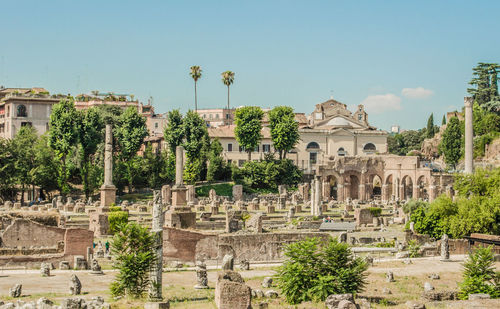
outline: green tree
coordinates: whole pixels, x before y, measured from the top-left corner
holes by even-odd
[[[248,154],[248,161],[252,160],[251,159],[251,153],[259,144],[262,137],[261,133],[262,127],[261,121],[263,117],[263,111],[259,107],[249,106],[237,108],[235,115],[235,121],[236,127],[234,131],[236,139],[241,147],[243,147]]]
[[[500,298],[500,272],[495,271],[493,248],[491,247],[478,247],[475,251],[470,253],[468,258],[463,265],[464,270],[463,273],[463,280],[460,284],[459,299],[468,299],[469,294],[482,293],[489,294],[491,298]]]
[[[280,160],[286,158],[287,152],[294,148],[300,138],[298,130],[298,123],[295,119],[295,115],[291,107],[283,106],[278,106],[269,111],[269,126],[274,148],[278,151]]]
[[[467,89],[467,90],[473,97],[476,102],[481,106],[491,101],[500,101],[499,97],[498,88],[498,74],[500,70],[500,65],[493,63],[484,63],[480,62],[477,66],[473,68],[473,77],[469,84],[475,87]]]
[[[222,73],[221,74],[222,78],[222,82],[227,86],[228,94],[228,103],[227,107],[229,110],[230,106],[230,86],[233,84],[234,80],[235,73],[231,71],[226,71]]]
[[[335,239],[326,241],[322,241],[317,238],[309,238],[304,240],[293,243],[285,247],[284,254],[286,259],[283,264],[278,270],[277,278],[278,284],[287,302],[293,305],[312,300],[319,301],[324,301],[329,295],[333,294],[356,293],[361,291],[366,283],[366,276],[365,272],[368,267],[367,263],[360,257],[355,257],[346,243],[340,243]]]
[[[148,288],[149,282],[149,271],[155,258],[153,249],[154,241],[153,236],[146,227],[142,227],[136,223],[117,225],[114,236],[111,242],[111,250],[114,257],[114,261],[113,268],[120,270],[110,287],[111,293],[114,297],[125,295],[137,298],[142,297]]]
[[[196,112],[189,110],[183,120],[182,125],[182,129],[185,139],[183,144],[186,156],[186,177],[184,177],[187,182],[191,183],[201,179],[202,174],[206,174],[207,148],[207,143],[209,143],[208,132],[204,121]]]
[[[183,121],[181,113],[177,110],[173,110],[168,113],[167,120],[168,124],[164,129],[164,137],[167,144],[171,153],[175,155],[176,147],[182,144],[182,141],[184,137],[183,125]]]
[[[134,183],[134,170],[138,170],[134,165],[134,160],[132,160],[136,155],[143,143],[146,136],[148,136],[148,131],[146,125],[146,119],[137,113],[137,108],[129,107],[119,116],[118,125],[113,129],[118,143],[120,161],[123,163],[126,169],[126,176],[128,184],[129,192],[132,192]]]
[[[103,137],[104,123],[97,108],[93,108],[79,112],[80,116],[77,126],[78,138],[80,146],[80,174],[82,178],[83,189],[87,200],[92,192],[96,186],[89,183],[89,174],[92,167],[92,163],[99,144],[103,142]]]
[[[16,194],[15,181],[16,183],[15,174],[15,167],[14,160],[15,158],[11,150],[11,140],[0,138],[0,195],[3,202],[7,200],[13,200]]]
[[[56,159],[55,153],[48,145],[48,135],[42,135],[38,140],[35,146],[35,167],[32,171],[34,184],[39,186],[41,191],[44,192],[46,197],[50,197],[49,192],[58,189],[58,167],[59,163]]]
[[[443,134],[441,142],[439,146],[441,151],[445,157],[445,162],[450,165],[454,168],[458,162],[461,156],[462,142],[462,134],[459,121],[457,117],[452,117],[449,122],[446,129]]]
[[[49,137],[49,145],[54,151],[57,157],[60,161],[58,180],[59,187],[62,194],[68,193],[69,191],[68,179],[70,175],[67,164],[67,160],[70,153],[76,145],[78,141],[78,133],[76,128],[78,119],[78,114],[75,108],[73,98],[69,97],[63,99],[57,104],[54,105],[50,116]]]
[[[195,98],[195,111],[197,111],[197,81],[201,78],[202,74],[202,70],[200,66],[191,66],[190,69],[190,75],[193,79],[194,80]]]
[[[161,187],[165,180],[164,174],[162,174],[162,170],[166,163],[164,160],[164,156],[160,154],[154,152],[151,144],[147,144],[144,151],[143,160],[143,173],[146,180],[149,188],[156,189]]]
[[[443,115],[442,121],[442,125],[445,125],[446,123],[446,115]]]
[[[30,185],[34,186],[33,170],[36,168],[36,161],[35,146],[38,139],[35,128],[28,126],[23,126],[16,134],[11,143],[11,149],[14,160],[15,175],[17,182],[21,187],[21,203],[24,203],[24,193]]]
[[[427,134],[427,138],[431,138],[434,137],[435,132],[434,131],[434,123],[433,114],[432,112],[429,118],[428,117],[427,126],[427,131],[426,129]]]
[[[219,140],[216,138],[210,143],[210,149],[208,159],[209,157],[209,162],[207,174],[207,180],[209,181],[222,180],[228,178],[229,174],[230,174],[230,170],[222,157],[223,148]]]

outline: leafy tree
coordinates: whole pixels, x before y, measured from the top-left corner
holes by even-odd
[[[235,73],[231,71],[226,71],[222,73],[221,72],[222,80],[223,84],[227,86],[228,92],[228,103],[227,107],[229,110],[230,106],[230,86],[233,84],[234,80]]]
[[[146,136],[148,136],[148,132],[145,118],[138,114],[137,110],[133,107],[129,107],[121,114],[118,120],[118,125],[114,129],[114,133],[118,142],[119,152],[119,157],[126,169],[126,177],[128,184],[129,192],[132,192],[134,181],[134,161],[132,160],[139,150],[143,143]]]
[[[295,147],[300,138],[298,130],[298,123],[295,119],[295,115],[291,107],[283,106],[278,106],[269,111],[269,126],[274,148],[279,151],[279,158],[282,159],[286,158],[286,153]]]
[[[459,299],[468,299],[469,294],[482,293],[489,294],[491,298],[500,298],[500,272],[495,271],[493,248],[491,247],[478,247],[475,251],[470,253],[468,258],[464,263],[463,280],[460,284]]]
[[[68,157],[73,148],[77,144],[78,138],[78,133],[76,127],[78,119],[78,114],[75,108],[73,98],[69,97],[61,100],[59,103],[54,105],[50,116],[49,145],[54,151],[61,163],[59,167],[58,183],[62,194],[68,193],[69,191],[68,179],[70,175],[67,164]]]
[[[153,189],[161,187],[165,180],[165,176],[162,172],[163,168],[166,164],[164,160],[165,157],[160,154],[153,153],[152,144],[147,144],[144,153],[142,160],[143,160],[143,171],[144,177],[147,181],[148,187]]]
[[[331,294],[356,293],[362,291],[365,284],[366,272],[368,267],[367,263],[360,257],[355,257],[347,244],[337,242],[336,239],[326,241],[322,241],[317,238],[309,238],[286,246],[284,252],[286,259],[282,266],[278,270],[277,279],[278,285],[285,297],[287,302],[293,305],[312,300],[319,301],[324,301]]]
[[[89,184],[89,174],[92,167],[92,162],[95,154],[100,143],[103,143],[103,137],[104,123],[97,108],[92,108],[80,112],[80,118],[77,125],[78,138],[80,146],[80,174],[82,178],[84,194],[87,200],[96,187]]]
[[[246,190],[255,189],[264,189],[273,191],[277,190],[279,184],[289,185],[291,187],[295,186],[302,180],[302,173],[292,161],[287,159],[279,160],[268,158],[267,160],[257,161],[247,161],[240,170],[237,166],[232,166],[232,178],[236,183],[243,184]]]
[[[434,137],[435,132],[434,131],[434,123],[433,114],[432,112],[427,122],[427,138],[430,138]]]
[[[120,270],[115,279],[111,284],[110,289],[113,296],[118,296],[127,295],[136,298],[142,297],[148,288],[149,282],[149,271],[155,259],[154,252],[154,240],[153,236],[146,227],[142,227],[136,223],[117,225],[117,229],[111,242],[111,251],[115,258],[113,268]]]
[[[235,120],[236,127],[234,131],[236,139],[241,147],[243,147],[248,154],[248,160],[251,161],[251,152],[258,146],[260,141],[262,137],[261,133],[262,127],[261,121],[263,117],[263,111],[259,107],[247,106],[236,109]]]
[[[197,83],[198,79],[200,79],[202,75],[202,70],[200,66],[191,66],[190,71],[190,75],[193,79],[194,80],[195,96],[195,111],[197,111]]]
[[[39,186],[42,193],[44,192],[46,197],[50,197],[49,192],[58,189],[58,168],[59,162],[56,160],[54,151],[48,146],[48,135],[42,135],[38,140],[34,147],[35,159],[35,167],[32,171],[33,179],[35,185]]]
[[[36,166],[35,145],[37,142],[38,137],[34,128],[30,126],[23,126],[16,134],[11,143],[11,149],[14,161],[15,177],[18,183],[21,187],[21,203],[24,203],[24,193],[27,187],[34,184],[33,174],[32,171]]]
[[[201,179],[203,174],[206,175],[206,165],[209,142],[208,132],[205,123],[197,113],[193,111],[188,111],[182,122],[182,129],[185,139],[183,145],[185,149],[186,159],[186,165],[185,169],[187,170],[185,180],[191,183]]]
[[[15,178],[14,157],[11,150],[11,141],[6,139],[0,138],[0,195],[3,201],[9,200],[13,200],[15,196],[16,192],[15,185]]]
[[[443,134],[441,142],[439,146],[441,152],[444,154],[446,163],[455,167],[459,160],[461,156],[462,142],[462,134],[458,118],[452,117],[449,122],[446,129]]]
[[[475,87],[467,89],[467,90],[473,97],[476,102],[481,106],[491,101],[500,101],[498,89],[498,75],[500,70],[500,66],[495,63],[483,63],[479,62],[477,66],[473,68],[473,77],[469,84]]]
[[[168,123],[164,130],[164,137],[167,144],[171,153],[175,155],[176,147],[182,144],[182,141],[184,137],[183,124],[182,116],[179,110],[173,110],[168,113],[167,119]]]
[[[210,149],[208,159],[209,157],[209,162],[207,174],[207,181],[223,180],[227,178],[230,174],[230,170],[222,157],[223,148],[221,144],[216,137],[210,144]]]

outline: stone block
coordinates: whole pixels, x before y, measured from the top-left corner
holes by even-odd
[[[241,201],[243,198],[243,186],[241,185],[234,185],[232,189],[233,196],[233,200],[236,201]]]
[[[246,224],[246,229],[256,233],[262,233],[262,225],[263,227],[262,219],[263,215],[260,213],[256,213],[258,214],[252,214],[245,224]]]
[[[169,309],[170,307],[170,305],[168,301],[164,302],[148,302],[144,304],[144,309]]]
[[[251,308],[251,288],[245,285],[244,281],[239,273],[232,271],[226,271],[219,274],[216,284],[215,293],[215,302],[218,309],[246,309]]]

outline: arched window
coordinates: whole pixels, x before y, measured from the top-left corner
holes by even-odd
[[[320,148],[318,143],[314,142],[310,142],[307,146],[306,149],[309,150],[319,150],[319,148]]]
[[[338,156],[345,156],[346,154],[346,152],[344,148],[342,147],[340,147],[337,152]]]
[[[376,146],[372,143],[368,143],[363,147],[363,151],[367,153],[374,153],[376,150]]]
[[[19,105],[17,108],[17,117],[27,117],[27,111],[25,106],[23,105]]]

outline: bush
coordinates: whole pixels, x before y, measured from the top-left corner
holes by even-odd
[[[370,207],[369,210],[372,216],[377,217],[379,217],[381,215],[382,211],[382,209],[377,207]]]
[[[322,241],[317,238],[310,238],[288,245],[284,250],[284,255],[288,258],[278,270],[277,279],[280,288],[288,303],[295,304],[310,300],[323,301],[331,294],[354,293],[362,291],[365,284],[365,272],[368,267],[367,263],[360,257],[354,257],[348,245],[343,243],[339,243],[336,239],[331,239],[327,241]]]
[[[495,272],[494,261],[494,255],[491,247],[479,248],[474,252],[469,254],[469,257],[463,265],[464,269],[463,276],[464,281],[460,283],[459,299],[468,299],[468,294],[481,293],[489,294],[493,298],[500,298],[500,272]]]
[[[416,240],[410,240],[408,243],[408,245],[409,257],[414,258],[421,256],[420,251],[421,246],[419,244]]]
[[[118,230],[119,225],[127,224],[129,216],[128,212],[123,211],[119,210],[121,211],[111,211],[108,216],[108,220],[111,234],[115,234]],[[120,207],[115,207],[113,208],[117,208],[121,209]]]
[[[214,189],[217,195],[220,196],[225,196],[232,197],[232,190],[233,184],[229,183],[223,183],[219,184],[213,184],[200,186],[195,188],[196,194],[199,197],[208,197],[209,195],[209,190]]]
[[[247,161],[241,169],[237,168],[234,164],[232,167],[232,178],[235,183],[242,184],[244,185],[246,190],[264,189],[274,191],[276,191],[280,184],[291,186],[296,186],[302,179],[302,172],[295,166],[291,160],[286,159],[280,160],[276,160],[266,157],[266,160],[258,161]]]
[[[115,258],[113,268],[120,270],[110,287],[111,293],[114,297],[118,296],[127,295],[136,298],[142,297],[147,289],[149,284],[149,271],[151,266],[155,259],[154,252],[154,238],[152,234],[148,232],[148,229],[135,223],[122,224],[117,226],[117,230],[111,242],[111,250]]]

